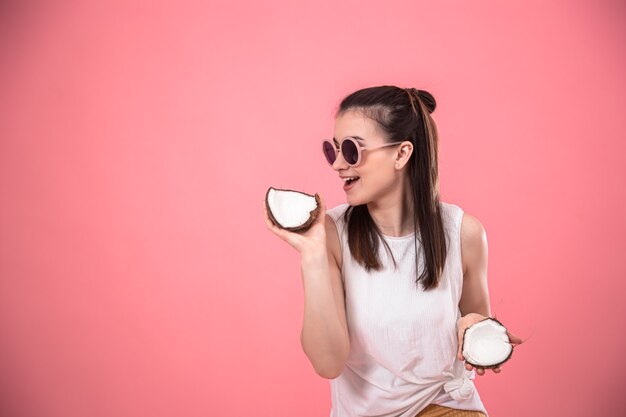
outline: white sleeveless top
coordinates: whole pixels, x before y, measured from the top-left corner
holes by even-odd
[[[347,223],[343,215],[350,205],[344,203],[326,211],[335,222],[340,239],[343,262],[342,277],[346,294],[345,302],[350,344],[349,356],[341,375],[330,381],[332,406],[330,417],[366,416],[387,417],[413,417],[431,403],[458,409],[487,412],[474,385],[475,370],[467,371],[463,362],[457,359],[458,340],[456,324],[461,315],[459,307],[463,278],[460,235],[463,210],[457,205],[441,202],[442,214],[448,248],[448,253],[441,281],[435,290],[424,291],[421,282],[416,286],[414,233],[401,237],[385,237],[399,268],[394,272],[393,262],[382,242],[379,247],[379,258],[385,267],[381,270],[368,272],[355,261],[348,248]],[[419,272],[424,268],[423,250],[418,232]]]

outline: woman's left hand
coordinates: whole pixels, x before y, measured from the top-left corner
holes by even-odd
[[[457,323],[458,335],[458,351],[457,355],[459,360],[461,361],[465,360],[462,353],[463,339],[465,330],[474,324],[488,318],[477,313],[469,313],[459,319]],[[507,334],[509,338],[511,345],[515,346],[522,343],[522,339],[516,336],[507,330]],[[475,372],[479,375],[485,375],[485,368],[477,367]],[[491,368],[494,373],[497,373],[501,372],[501,367],[499,366],[495,368]],[[470,371],[475,367],[465,362],[466,369]]]

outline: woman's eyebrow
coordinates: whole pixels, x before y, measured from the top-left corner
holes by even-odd
[[[356,139],[361,145],[362,143],[363,145],[364,139],[358,136],[348,136]],[[333,140],[338,146],[338,141],[333,136]]]

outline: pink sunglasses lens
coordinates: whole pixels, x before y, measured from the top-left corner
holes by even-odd
[[[353,165],[357,164],[359,155],[358,154],[358,149],[353,139],[347,139],[342,142],[341,149],[344,158],[348,164]]]
[[[324,141],[323,146],[323,152],[328,163],[332,165],[336,159],[336,155],[334,146],[328,141]]]

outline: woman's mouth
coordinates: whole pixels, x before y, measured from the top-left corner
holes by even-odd
[[[353,188],[355,185],[360,179],[360,177],[355,177],[357,178],[345,181],[345,183],[343,187],[344,191],[347,191]]]

